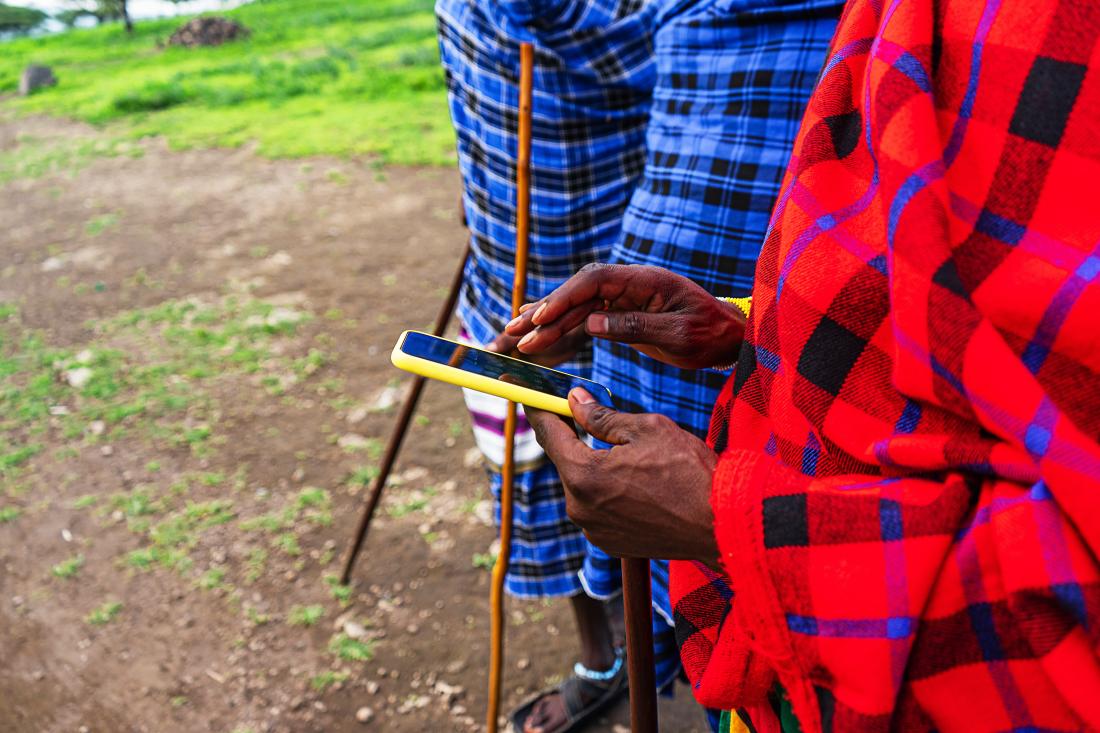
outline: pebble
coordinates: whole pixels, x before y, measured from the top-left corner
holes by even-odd
[[[358,709],[356,713],[356,718],[359,723],[366,724],[370,722],[374,716],[374,711],[369,707],[364,706]]]
[[[523,670],[528,669],[530,665],[530,661],[527,657],[523,657],[518,660],[516,665],[518,669]]]
[[[369,444],[368,439],[361,435],[353,433],[348,433],[337,439],[337,445],[346,450],[361,450],[366,448]]]
[[[411,635],[416,635],[419,631],[419,626],[416,624],[409,624],[406,628],[406,632]]]
[[[94,374],[93,369],[86,367],[78,367],[65,372],[65,379],[72,388],[77,389],[83,389],[89,382]]]
[[[101,447],[100,451],[103,456],[108,457],[112,456],[114,452],[113,447],[109,445],[105,445]]]
[[[367,681],[365,686],[367,693],[371,695],[375,695],[379,692],[380,686],[378,682],[371,680]]]
[[[63,528],[61,531],[61,537],[65,542],[70,543],[73,541],[73,536],[69,529]]]
[[[346,635],[352,639],[363,639],[367,634],[365,627],[360,624],[353,621],[348,621],[343,625],[343,630]]]

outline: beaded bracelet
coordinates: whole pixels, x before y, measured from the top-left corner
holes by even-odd
[[[721,301],[732,305],[736,308],[748,319],[751,306],[752,296],[735,298],[731,297],[723,297],[717,298]],[[734,368],[736,361],[728,365],[717,365],[709,367],[713,371],[726,372]]]

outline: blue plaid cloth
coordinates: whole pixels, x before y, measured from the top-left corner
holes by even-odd
[[[441,56],[446,74],[473,253],[467,268],[458,312],[475,342],[490,342],[511,318],[511,295],[514,265],[519,44],[526,41],[535,46],[531,182],[531,225],[527,293],[529,301],[548,295],[585,264],[606,260],[619,236],[623,212],[645,164],[645,131],[655,74],[651,40],[654,6],[642,0],[569,0],[552,2],[525,0],[437,0]]]
[[[645,163],[645,131],[655,74],[651,40],[655,7],[641,0],[438,0],[436,6],[440,44],[463,184],[463,200],[473,252],[466,266],[458,313],[471,341],[485,345],[497,336],[511,317],[516,215],[515,161],[517,156],[519,43],[530,42],[535,46],[532,140],[530,245],[527,294],[530,301],[547,295],[587,263],[606,260],[619,237],[622,216]],[[577,573],[584,558],[584,536],[566,515],[563,490],[552,464],[516,475],[514,538],[506,589],[515,596],[532,597],[573,595],[581,590]],[[584,352],[561,369],[582,376],[590,376],[591,352]],[[501,482],[497,473],[490,483],[496,497]]]
[[[691,278],[716,296],[742,296],[750,294],[755,265],[798,127],[842,8],[843,0],[678,0],[662,7],[654,40],[658,74],[647,138],[648,156],[644,173],[624,217],[622,238],[611,251],[611,263],[658,265]],[[622,409],[633,412],[655,412],[669,416],[685,429],[705,437],[714,400],[728,375],[708,370],[688,371],[666,366],[626,346],[598,340],[595,344],[593,378],[611,389]],[[599,597],[613,595],[620,588],[619,563],[591,545],[583,572],[585,587]],[[657,624],[663,635],[672,635],[667,562],[653,563],[654,606],[668,624]]]

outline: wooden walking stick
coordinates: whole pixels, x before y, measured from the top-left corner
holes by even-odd
[[[502,467],[500,550],[492,572],[490,603],[491,626],[487,729],[488,733],[497,733],[502,685],[504,617],[504,586],[510,558],[513,512],[513,493],[515,473],[514,444],[517,419],[516,403],[508,402],[504,430],[504,463]],[[529,238],[530,174],[534,50],[532,44],[524,43],[520,45],[520,65],[518,143],[516,174],[516,246],[512,300],[512,316],[516,317],[526,298],[527,267]]]
[[[349,583],[352,571],[369,529],[373,517],[381,498],[384,487],[398,455],[409,425],[417,407],[426,379],[416,375],[406,398],[390,438],[376,477],[360,519],[353,543],[345,559],[340,582],[345,585]],[[443,336],[453,313],[461,290],[465,265],[471,249],[468,240],[460,263],[454,275],[449,293],[437,316],[433,332],[434,336]]]
[[[651,581],[649,560],[644,558],[623,558],[621,562],[626,635],[631,729],[632,733],[657,733],[658,723],[653,641]]]

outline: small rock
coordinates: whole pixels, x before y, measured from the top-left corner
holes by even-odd
[[[365,450],[369,444],[368,439],[361,435],[353,433],[349,433],[340,437],[337,441],[339,447],[346,450]]]
[[[409,624],[406,628],[406,632],[411,635],[416,635],[419,631],[419,626],[416,624]]]
[[[361,639],[367,636],[367,630],[360,624],[353,621],[349,621],[344,624],[343,629],[345,634],[352,639]]]
[[[22,596],[16,595],[11,598],[12,605],[18,608],[24,604],[25,600]]]
[[[523,657],[517,661],[517,668],[521,670],[525,670],[529,668],[530,664],[529,658]]]
[[[464,466],[467,468],[474,468],[480,466],[483,460],[483,453],[476,447],[467,450],[464,457]]]
[[[70,414],[69,408],[63,405],[54,405],[49,407],[49,414],[52,416],[66,416]]]
[[[347,422],[351,424],[356,424],[363,421],[369,415],[369,409],[365,406],[360,406],[350,410],[346,418]]]
[[[114,452],[113,447],[109,445],[105,445],[101,447],[100,451],[103,456],[108,457],[112,456]]]
[[[44,87],[55,86],[58,82],[51,68],[47,66],[35,64],[31,64],[24,69],[21,75],[19,85],[19,94],[22,96],[27,96]]]
[[[402,388],[395,386],[390,386],[381,390],[374,398],[369,409],[372,412],[384,412],[390,410],[401,400],[402,394]]]
[[[379,683],[373,680],[368,680],[365,685],[365,688],[368,694],[372,695],[376,695],[379,691],[380,687]]]
[[[89,382],[94,374],[93,369],[84,366],[72,369],[65,372],[64,377],[68,384],[75,389],[83,389]]]
[[[89,431],[92,435],[97,436],[102,435],[106,429],[106,425],[104,421],[100,420],[96,420],[89,423],[88,428]]]
[[[73,541],[73,536],[70,530],[64,527],[61,531],[61,537],[65,542],[70,543]]]
[[[41,270],[44,272],[49,272],[61,269],[65,263],[65,259],[58,257],[49,257],[41,263]]]
[[[364,706],[358,709],[356,713],[356,718],[359,723],[366,724],[372,720],[374,716],[373,710],[369,707]]]

